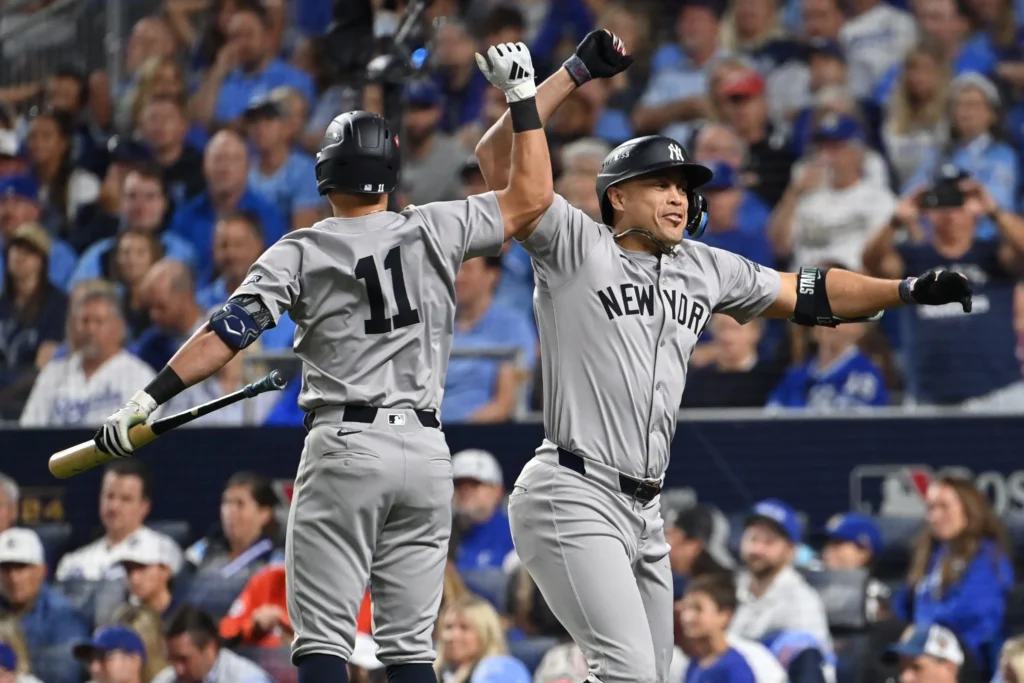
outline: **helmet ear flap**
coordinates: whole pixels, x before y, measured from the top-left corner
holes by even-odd
[[[708,221],[708,203],[705,197],[701,194],[697,192],[689,192],[687,223],[685,229],[686,233],[693,239],[699,239],[704,233],[706,229]]]

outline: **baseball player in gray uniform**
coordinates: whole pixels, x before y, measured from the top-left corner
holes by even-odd
[[[867,319],[892,306],[923,304],[971,306],[971,287],[965,277],[947,270],[900,282],[879,280],[836,269],[802,268],[799,273],[782,273],[694,240],[706,226],[706,200],[694,190],[711,179],[711,170],[694,163],[677,141],[654,135],[626,142],[608,154],[596,183],[604,224],[597,223],[558,196],[523,245],[533,260],[536,287],[535,308],[541,344],[545,439],[521,474],[510,497],[509,514],[516,551],[554,612],[588,659],[591,681],[649,683],[666,681],[672,650],[672,583],[659,501],[691,352],[714,312],[728,314],[742,323],[758,316],[789,319],[805,325],[830,325]],[[610,33],[589,35],[571,59],[539,88],[537,104],[544,121],[573,89],[593,77],[607,77],[626,67],[619,44]],[[510,125],[507,116],[495,124],[478,146],[477,155],[489,187],[502,187],[509,171]]]
[[[477,58],[486,77],[506,94],[513,116],[512,170],[507,187],[459,201],[430,204],[391,213],[386,203],[398,180],[399,139],[385,119],[363,111],[341,114],[327,129],[316,167],[319,190],[331,201],[334,217],[284,236],[258,259],[229,301],[178,352],[153,382],[107,420],[95,437],[98,447],[121,458],[132,454],[127,431],[180,391],[210,376],[288,311],[297,328],[293,348],[304,364],[300,406],[305,410],[308,433],[297,474],[286,543],[288,607],[295,634],[292,653],[300,683],[343,683],[354,646],[357,614],[368,582],[374,599],[374,637],[390,683],[436,683],[432,632],[440,601],[451,525],[452,476],[449,450],[437,417],[452,340],[457,270],[465,259],[496,254],[513,233],[525,238],[552,201],[552,178],[546,140],[536,108],[533,66],[525,46],[508,44]]]

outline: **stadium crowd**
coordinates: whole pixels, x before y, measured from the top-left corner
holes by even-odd
[[[1019,154],[1024,146],[1024,3],[1013,0],[681,0],[614,2],[607,0],[435,0],[425,12],[434,29],[418,52],[424,66],[404,89],[400,206],[455,199],[486,190],[472,149],[506,106],[474,66],[480,46],[521,40],[529,44],[541,76],[552,72],[595,25],[614,31],[638,59],[626,73],[576,90],[547,126],[560,195],[599,220],[594,180],[609,149],[635,136],[660,132],[682,142],[697,160],[713,168],[707,242],[775,267],[824,264],[893,278],[951,265],[975,283],[974,308],[905,309],[872,324],[806,331],[785,323],[714,318],[693,356],[682,407],[844,410],[891,405],[940,405],[982,410],[1024,410],[1024,290],[1017,284],[1024,261]],[[327,215],[314,183],[313,159],[328,121],[346,108],[379,108],[379,92],[331,69],[325,35],[330,3],[307,0],[169,0],[130,27],[121,82],[70,65],[51,70],[41,82],[0,86],[0,419],[28,427],[92,427],[122,405],[229,296],[268,244]],[[677,586],[674,683],[689,683],[721,661],[736,681],[1024,681],[1023,621],[1007,530],[972,483],[957,478],[931,482],[924,516],[899,521],[840,515],[825,530],[809,529],[785,502],[771,499],[733,516],[706,505],[663,509]],[[291,681],[279,507],[286,504],[263,476],[242,471],[226,482],[218,522],[198,541],[179,523],[146,520],[154,490],[143,464],[124,460],[106,470],[99,503],[103,532],[92,544],[72,550],[46,528],[18,528],[18,484],[0,476],[0,683]],[[506,480],[487,451],[463,451],[454,458],[456,529],[436,634],[442,683],[551,683],[583,680],[587,665],[517,562],[503,508]],[[445,423],[511,420],[523,389],[539,397],[531,261],[514,241],[499,258],[468,261],[458,275],[455,343],[440,413]],[[199,419],[198,425],[300,425],[295,381],[281,398],[267,394],[247,417],[240,406]],[[214,377],[177,398],[169,414],[242,386],[244,353]],[[352,665],[353,681],[379,681],[384,673],[374,656],[368,592]],[[245,353],[288,351],[296,328],[286,317]],[[511,349],[515,360],[461,352]]]

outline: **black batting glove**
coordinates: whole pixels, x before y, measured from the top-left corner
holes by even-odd
[[[578,46],[574,54],[563,65],[578,87],[594,78],[610,78],[624,71],[633,63],[634,58],[626,53],[624,43],[616,36],[607,30],[601,29],[590,32]]]
[[[972,285],[966,276],[954,271],[941,269],[931,271],[917,278],[909,278],[901,282],[899,289],[901,299],[911,305],[931,305],[935,306],[956,302],[960,303],[964,313],[970,313],[972,309]]]

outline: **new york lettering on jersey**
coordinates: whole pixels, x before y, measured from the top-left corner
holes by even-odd
[[[541,337],[546,441],[537,452],[551,452],[557,445],[636,477],[660,477],[664,472],[685,382],[687,361],[712,312],[725,312],[744,322],[763,312],[778,297],[779,274],[730,253],[685,240],[671,257],[622,250],[608,227],[598,224],[557,196],[534,232],[522,244],[533,260],[536,283],[535,310]]]
[[[380,212],[357,218],[331,218],[285,236],[262,254],[234,295],[258,295],[276,322],[286,310],[296,325],[295,353],[303,362],[303,386],[298,405],[307,412],[321,406],[350,404],[428,410],[438,410],[452,341],[455,308],[454,283],[461,262],[472,257],[498,254],[505,238],[503,224],[495,193],[485,193],[463,201],[443,202],[405,209],[402,213]]]

